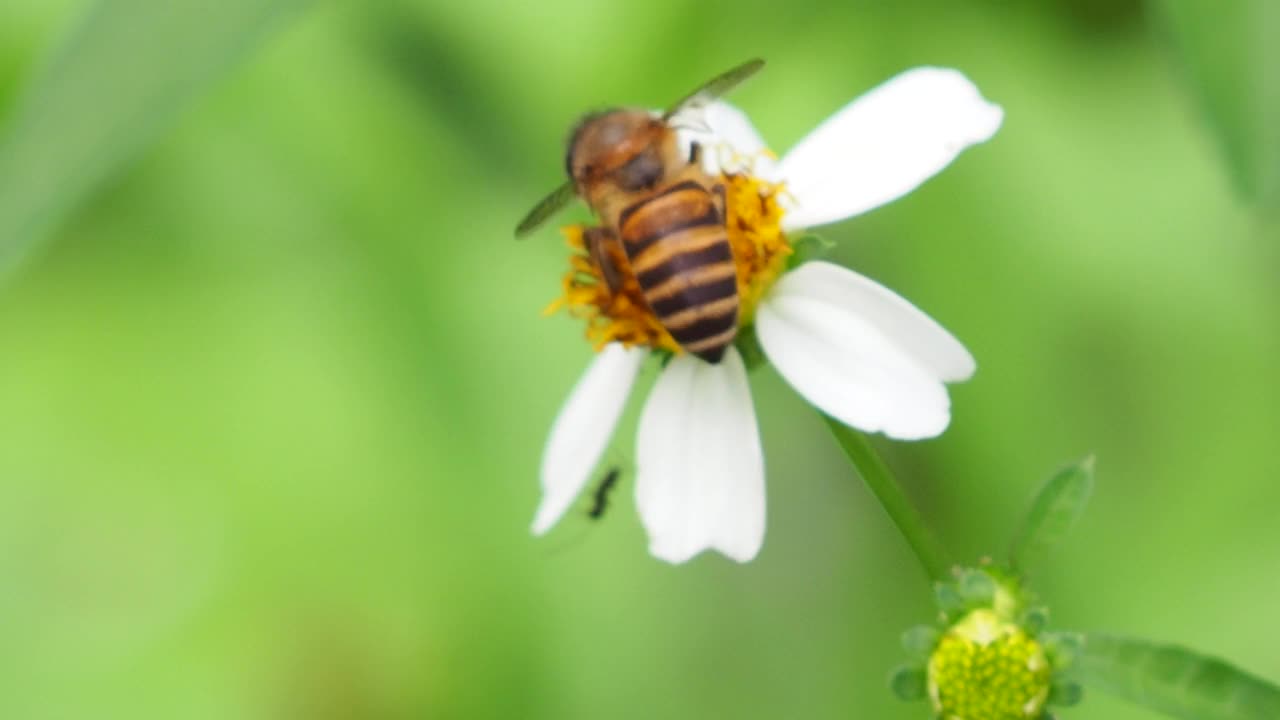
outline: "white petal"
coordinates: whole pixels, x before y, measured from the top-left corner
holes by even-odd
[[[757,310],[756,327],[761,346],[775,368],[806,400],[825,413],[850,426],[904,440],[932,437],[941,433],[949,423],[949,398],[942,380],[973,368],[966,352],[932,320],[889,291],[845,269],[825,263],[809,263],[781,278]]]
[[[766,150],[767,145],[745,113],[736,107],[724,101],[717,101],[707,106],[704,111],[704,119],[714,135],[722,142],[726,143],[740,153],[747,154],[756,154]]]
[[[583,488],[606,446],[625,404],[641,364],[648,352],[639,348],[628,349],[619,344],[611,343],[600,352],[570,394],[553,425],[543,456],[541,471],[542,498],[532,526],[534,534],[544,533],[559,520]]]
[[[715,175],[723,171],[734,172],[749,171],[756,177],[770,179],[776,176],[776,161],[771,156],[764,140],[745,113],[736,107],[724,101],[717,101],[697,110],[698,115],[687,118],[690,129],[679,133],[687,153],[689,142],[696,141],[703,145],[702,164],[704,170],[710,174]],[[678,123],[682,121],[682,116],[678,116],[672,120]]]
[[[784,229],[813,227],[863,213],[906,194],[949,164],[964,148],[991,138],[1002,123],[1002,108],[983,99],[972,82],[957,70],[926,67],[904,72],[853,101],[824,122],[800,142],[782,159],[779,170],[796,205],[784,219]]]
[[[638,509],[650,539],[650,553],[669,562],[681,564],[705,549],[714,549],[741,563],[754,559],[763,542],[765,523],[764,461],[745,368],[736,350],[731,346],[720,364],[713,365],[686,354],[675,357],[662,372],[643,408],[638,435],[636,495]]]
[[[846,309],[872,325],[918,364],[940,380],[951,382],[968,380],[976,370],[974,358],[958,340],[933,319],[895,292],[849,269],[829,262],[813,261],[804,264],[779,279],[770,292],[816,299]]]

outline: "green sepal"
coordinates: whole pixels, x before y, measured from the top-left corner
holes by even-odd
[[[940,609],[946,614],[949,615],[966,607],[966,603],[954,585],[950,583],[935,583],[934,588],[935,600]]]
[[[739,329],[734,341],[734,346],[738,349],[747,371],[750,372],[761,365],[766,364],[768,360],[760,344],[753,324]]]
[[[962,573],[957,584],[958,593],[968,606],[980,605],[987,606],[992,604],[996,595],[997,587],[995,580],[988,574],[981,570],[967,570]]]
[[[1042,558],[1067,535],[1084,511],[1094,487],[1094,457],[1089,456],[1052,476],[1037,492],[1011,544],[1010,559],[1011,566],[1020,573],[1025,572]]]
[[[1029,609],[1025,612],[1020,620],[1020,625],[1029,635],[1038,636],[1048,624],[1048,610],[1043,607],[1035,607]]]
[[[791,240],[792,253],[787,259],[787,269],[791,270],[806,262],[824,257],[837,246],[834,242],[814,233],[807,233]]]
[[[1215,658],[1207,657],[1185,648],[1158,644],[1143,640],[1089,633],[1070,676],[1089,687],[1106,692],[1172,717],[1187,720],[1275,720],[1280,717],[1280,687]]]
[[[936,646],[941,633],[936,627],[930,625],[921,625],[910,628],[901,635],[901,646],[914,659],[926,661]]]
[[[1079,684],[1074,682],[1058,681],[1053,684],[1051,688],[1047,703],[1057,706],[1064,707],[1070,707],[1079,704],[1083,698],[1084,692],[1083,687]]]
[[[1071,667],[1084,647],[1085,641],[1083,636],[1077,633],[1069,632],[1045,633],[1041,638],[1046,654],[1054,668],[1059,670]]]
[[[895,669],[891,675],[889,681],[890,687],[895,696],[904,701],[912,702],[925,699],[927,695],[927,682],[926,673],[922,667],[905,665]]]

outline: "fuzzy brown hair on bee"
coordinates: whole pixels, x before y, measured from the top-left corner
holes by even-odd
[[[673,170],[679,170],[687,163],[680,150],[676,133],[661,119],[646,111],[621,109],[588,115],[580,121],[571,137],[566,158],[566,169],[580,196],[594,208],[604,204],[609,193],[632,193],[650,190],[666,179]]]

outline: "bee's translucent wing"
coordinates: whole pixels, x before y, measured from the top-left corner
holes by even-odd
[[[515,231],[515,237],[520,238],[531,232],[570,202],[575,197],[576,191],[572,182],[566,182],[541,200],[525,217],[519,224]]]
[[[681,111],[704,106],[719,97],[725,94],[762,68],[765,63],[763,59],[755,58],[741,64],[713,78],[675,104],[664,114],[663,119],[668,120]]]

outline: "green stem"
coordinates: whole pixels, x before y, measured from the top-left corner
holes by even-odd
[[[906,540],[931,580],[942,581],[949,579],[948,572],[951,565],[946,552],[935,536],[929,529],[891,472],[863,434],[842,424],[838,421],[824,415],[825,420],[846,455],[877,498]]]

